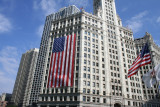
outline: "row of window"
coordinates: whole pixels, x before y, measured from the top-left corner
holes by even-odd
[[[77,96],[55,96],[51,97],[41,97],[42,99],[42,101],[77,101]]]

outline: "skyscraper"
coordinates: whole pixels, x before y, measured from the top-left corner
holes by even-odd
[[[60,11],[54,14],[47,16],[41,42],[37,65],[35,75],[34,83],[32,87],[32,93],[30,98],[30,104],[34,102],[38,103],[39,107],[69,106],[90,107],[99,107],[97,106],[106,107],[114,106],[117,107],[126,106],[133,107],[138,106],[136,107],[142,106],[144,102],[144,98],[142,86],[142,81],[141,77],[140,72],[130,78],[127,78],[128,71],[131,65],[136,57],[136,51],[135,44],[133,36],[133,32],[129,29],[122,26],[121,18],[116,14],[115,0],[93,0],[93,14],[88,13],[83,10],[81,12],[74,6],[69,7],[60,9]],[[74,65],[73,87],[64,87],[62,84],[62,87],[48,87],[50,80],[50,73],[53,73],[52,66],[52,61],[57,59],[52,59],[52,55],[54,47],[53,45],[55,38],[63,37],[69,35],[73,35],[76,34],[76,41]],[[51,83],[55,79],[51,79]]]
[[[37,63],[38,51],[40,50],[36,49],[32,49],[28,51],[22,55],[21,60],[18,71],[14,87],[12,95],[11,102],[22,107],[23,101],[26,100],[26,99],[30,93],[30,90],[29,92],[31,85],[32,87],[32,83],[33,75],[35,71],[36,61]]]
[[[51,18],[52,22],[50,22],[50,28],[49,28],[51,32],[47,34],[42,36],[42,41],[44,41],[46,37],[48,41],[45,41],[48,43],[47,47],[41,46],[40,45],[40,49],[44,48],[47,50],[40,50],[40,53],[45,54],[44,63],[45,69],[42,70],[43,74],[41,88],[38,105],[41,106],[93,106],[91,107],[100,106],[129,106],[138,106],[142,105],[143,95],[142,90],[142,86],[140,77],[139,73],[133,77],[128,79],[127,74],[129,68],[136,56],[136,50],[134,46],[133,32],[129,29],[123,27],[120,17],[117,15],[114,0],[94,0],[93,5],[94,11],[94,15],[88,13],[84,11],[75,13],[65,17],[60,17],[56,19]],[[72,87],[47,88],[49,73],[50,63],[51,59],[51,55],[53,47],[54,38],[61,37],[65,35],[71,35],[76,34],[76,50],[74,72],[74,83]],[[44,27],[44,32],[47,31]],[[49,16],[46,17],[49,18]]]

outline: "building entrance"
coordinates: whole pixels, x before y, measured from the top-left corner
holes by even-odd
[[[121,107],[121,105],[117,103],[113,105],[115,106],[113,107]]]

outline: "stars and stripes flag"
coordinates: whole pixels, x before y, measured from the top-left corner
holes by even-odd
[[[47,87],[64,87],[73,86],[74,67],[75,51],[76,38],[76,34],[73,35],[72,35],[56,38],[54,39],[52,55],[51,54],[51,59],[49,73],[48,82]]]
[[[133,75],[134,75],[138,72],[139,68],[143,66],[151,63],[151,57],[148,44],[146,43],[141,52],[135,60],[131,66],[128,73],[128,78],[132,76]]]

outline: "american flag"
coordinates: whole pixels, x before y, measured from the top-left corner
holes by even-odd
[[[149,48],[147,43],[146,43],[141,52],[135,60],[131,66],[128,73],[128,78],[132,76],[133,75],[134,75],[138,72],[139,68],[143,66],[151,63],[151,58]]]
[[[74,67],[75,50],[76,36],[76,34],[73,35],[72,35],[56,38],[54,39],[52,55],[51,56],[50,68],[49,73],[48,82],[47,87],[64,87],[73,86]]]

